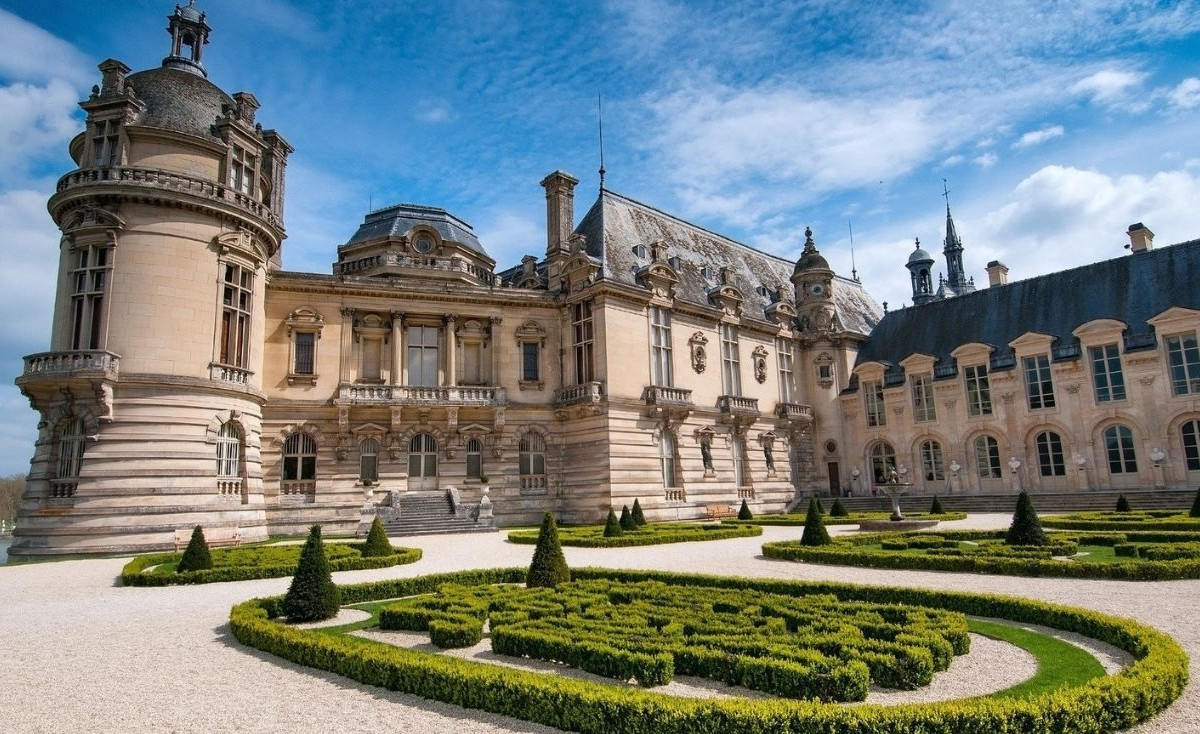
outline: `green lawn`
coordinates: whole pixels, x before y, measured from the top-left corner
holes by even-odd
[[[1097,659],[1085,650],[1052,636],[1006,624],[968,617],[968,629],[973,632],[1013,644],[1033,654],[1037,660],[1038,668],[1035,676],[1017,685],[988,696],[988,698],[1022,698],[1056,691],[1062,688],[1082,685],[1107,673]]]

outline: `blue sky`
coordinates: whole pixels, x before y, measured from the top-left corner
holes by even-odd
[[[309,2],[206,0],[198,3],[214,30],[204,56],[210,79],[227,91],[252,91],[262,103],[258,120],[279,130],[297,149],[288,168],[286,268],[324,273],[369,206],[403,201],[443,206],[472,224],[501,267],[544,251],[544,199],[537,181],[558,167],[578,176],[577,215],[582,215],[597,193],[596,95],[603,94],[608,187],[780,256],[794,258],[810,225],[824,254],[842,275],[851,270],[848,223],[853,225],[858,274],[874,297],[894,307],[911,299],[905,262],[915,236],[940,260],[944,216],[941,180],[947,179],[968,273],[985,284],[984,263],[1000,258],[1015,279],[1122,255],[1127,224],[1143,220],[1161,245],[1200,237],[1200,3],[1100,2],[678,2]],[[37,417],[12,384],[25,354],[47,349],[58,237],[44,206],[57,178],[71,168],[65,145],[83,127],[76,103],[99,78],[96,63],[113,56],[137,70],[157,66],[169,50],[165,22],[171,2],[82,3],[0,0],[0,213],[5,261],[0,324],[0,474],[26,471]]]

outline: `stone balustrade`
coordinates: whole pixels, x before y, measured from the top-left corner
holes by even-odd
[[[498,406],[506,404],[506,396],[504,388],[492,386],[418,386],[396,385],[342,385],[339,389],[339,400],[356,404],[401,405]]]
[[[692,391],[687,389],[659,386],[646,386],[644,395],[645,402],[651,405],[670,406],[693,408]]]
[[[231,479],[219,479],[217,483],[218,493],[221,497],[240,497],[242,489],[242,480],[239,478]]]
[[[105,168],[83,169],[70,172],[59,179],[56,190],[60,193],[74,188],[116,184],[170,191],[186,194],[233,206],[265,222],[277,230],[283,230],[281,219],[268,206],[249,195],[216,181],[155,169],[114,166]]]
[[[315,480],[281,480],[280,485],[280,501],[286,503],[310,503],[315,501]]]
[[[398,268],[438,272],[467,274],[486,284],[491,283],[494,273],[459,256],[421,255],[406,252],[390,251],[384,254],[376,254],[336,263],[333,271],[339,275],[367,274],[373,271]]]
[[[757,399],[741,396],[727,395],[723,395],[718,398],[718,408],[723,413],[736,416],[757,417],[760,413]]]
[[[673,501],[682,502],[686,501],[686,491],[681,487],[677,488],[667,488],[665,491],[665,499],[668,501]]]
[[[557,405],[563,406],[586,403],[598,403],[603,400],[603,383],[595,381],[563,387],[556,391],[554,401]]]
[[[216,364],[212,364],[210,367],[211,372],[210,376],[212,380],[238,385],[247,385],[253,373],[251,371],[228,365]]]
[[[71,351],[37,353],[24,357],[24,376],[45,376],[49,377],[68,376],[74,373],[97,373],[109,379],[115,379],[118,374],[120,356],[114,353],[102,350],[75,350]]]
[[[738,499],[754,499],[754,489],[751,487],[739,487],[737,491]]]
[[[519,489],[521,494],[546,494],[548,487],[548,481],[546,475],[543,474],[539,475],[519,475]]]
[[[776,415],[785,420],[797,422],[808,422],[813,420],[813,411],[811,406],[791,403],[778,403],[776,411]]]

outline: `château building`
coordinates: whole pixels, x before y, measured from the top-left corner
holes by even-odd
[[[778,511],[812,492],[867,491],[871,476],[895,467],[929,491],[1012,491],[1019,482],[1046,488],[1180,484],[1199,477],[1198,241],[1153,251],[1147,230],[1134,230],[1134,254],[1074,270],[1005,285],[997,268],[991,286],[977,291],[962,269],[962,247],[947,209],[949,277],[935,294],[925,251],[910,257],[915,306],[884,314],[857,279],[836,275],[810,232],[796,263],[756,250],[603,187],[577,219],[575,178],[559,170],[542,179],[547,211],[545,251],[500,269],[467,222],[437,206],[399,204],[369,212],[337,252],[330,275],[282,270],[287,140],[257,121],[259,101],[246,91],[228,95],[208,80],[201,59],[211,28],[191,4],[169,16],[170,52],[160,67],[135,73],[112,58],[100,64],[101,82],[82,103],[87,126],[68,146],[75,168],[60,179],[47,207],[63,234],[50,351],[28,356],[17,383],[41,418],[11,554],[15,557],[169,548],[182,527],[236,528],[244,541],[303,531],[311,523],[350,533],[377,503],[452,496],[459,507],[478,507],[488,495],[497,524],[534,523],[548,510],[567,522],[597,521],[610,508],[638,500],[651,520],[703,518],[709,505],[748,502],[757,512]],[[1010,476],[1009,456],[1021,458],[1024,474]]]

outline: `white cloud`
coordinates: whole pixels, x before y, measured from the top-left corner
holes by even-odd
[[[1072,92],[1090,97],[1093,102],[1109,106],[1125,106],[1131,103],[1125,97],[1135,87],[1139,86],[1146,77],[1146,73],[1117,69],[1106,69],[1094,73],[1076,82],[1071,88]]]
[[[985,153],[985,154],[975,157],[972,162],[981,169],[986,169],[991,167],[996,164],[998,160],[998,156],[992,153]]]
[[[1200,107],[1200,78],[1194,77],[1188,77],[1181,81],[1169,94],[1169,98],[1173,106],[1182,109],[1191,109]]]
[[[453,111],[449,103],[443,100],[424,100],[418,104],[418,108],[416,112],[416,120],[431,124],[437,124],[450,121],[453,117]]]
[[[941,167],[951,167],[956,166],[964,162],[965,159],[963,155],[956,154],[944,159],[941,164]]]
[[[20,82],[0,87],[0,150],[0,165],[11,172],[13,167],[22,168],[35,158],[60,147],[65,151],[65,144],[82,129],[82,124],[73,118],[78,103],[78,93],[62,80],[51,80],[44,87]]]
[[[490,255],[497,260],[497,270],[519,264],[520,258],[524,255],[544,256],[546,245],[545,222],[531,219],[509,210],[498,209],[484,213],[482,221],[475,228],[480,241]]]
[[[93,63],[73,46],[33,24],[7,11],[0,9],[0,77],[31,82],[45,82],[62,78],[78,88],[100,78]]]
[[[1036,146],[1049,140],[1064,136],[1064,127],[1059,125],[1045,127],[1025,133],[1011,146],[1014,150]]]

